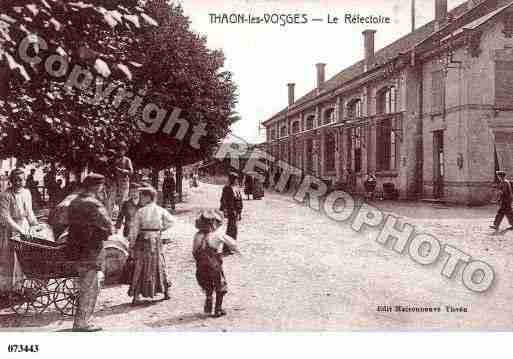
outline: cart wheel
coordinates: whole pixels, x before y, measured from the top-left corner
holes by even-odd
[[[17,282],[16,287],[18,290],[11,297],[12,302],[11,307],[12,310],[19,315],[30,316],[44,312],[47,307],[51,304],[51,299],[50,292],[47,287],[48,281],[35,279],[24,279]]]
[[[73,279],[61,279],[58,283],[54,293],[54,297],[53,302],[58,311],[64,315],[69,316],[74,316],[76,308],[78,304],[79,293],[78,289],[75,285]]]

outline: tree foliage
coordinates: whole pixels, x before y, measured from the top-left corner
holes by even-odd
[[[224,56],[221,51],[208,49],[206,38],[193,32],[181,7],[169,4],[162,0],[85,0],[75,1],[53,0],[11,0],[0,2],[0,151],[0,157],[16,157],[23,161],[57,162],[69,169],[82,168],[94,157],[105,154],[109,148],[121,140],[126,140],[133,145],[131,155],[140,167],[162,168],[170,165],[191,163],[207,156],[215,145],[228,133],[236,100],[236,89],[230,72],[223,70]],[[190,128],[183,140],[176,139],[173,132],[149,134],[140,131],[136,123],[141,117],[141,110],[148,101],[170,111],[176,108],[182,109],[181,117],[187,120]],[[114,105],[115,96],[120,87],[135,94],[141,91],[145,93],[143,106],[134,115],[127,101]],[[28,56],[39,56],[41,62],[37,64],[26,62],[19,53],[20,44],[31,34],[36,34],[48,44],[47,48],[40,42],[29,47]],[[90,86],[69,87],[70,74],[77,65],[95,76]],[[65,57],[69,64],[64,76],[53,76],[44,65],[55,54]],[[191,146],[189,140],[195,126],[205,122],[207,134],[201,138],[199,149]],[[104,90],[112,85],[111,93],[95,103],[91,102],[97,88]]]
[[[231,72],[224,70],[225,57],[221,50],[210,50],[207,46],[207,39],[191,30],[189,18],[184,15],[182,7],[161,1],[148,2],[147,11],[159,24],[159,29],[150,29],[144,34],[143,51],[147,56],[143,60],[142,75],[150,88],[151,99],[170,112],[175,108],[182,109],[181,116],[189,122],[189,131],[183,140],[174,138],[175,132],[167,135],[160,132],[156,134],[143,134],[134,149],[132,156],[138,165],[143,166],[150,161],[157,169],[175,165],[186,165],[208,157],[214,148],[229,132],[229,128],[233,120],[233,110],[237,100],[236,89]],[[194,148],[189,140],[195,126],[201,123],[205,124],[206,135],[201,138],[199,148]]]
[[[5,0],[0,3],[0,157],[15,156],[23,161],[32,160],[55,161],[69,168],[83,167],[92,155],[103,152],[113,142],[134,133],[135,127],[119,109],[113,109],[110,98],[93,105],[85,100],[92,95],[96,83],[111,83],[129,88],[133,86],[132,79],[139,66],[137,56],[141,33],[148,27],[156,27],[156,21],[148,16],[136,0],[85,0],[73,2],[58,0],[35,0],[29,3],[23,0]],[[82,91],[78,89],[68,90],[63,87],[75,65],[88,70],[94,77],[90,87]],[[56,54],[65,57],[69,63],[68,70],[63,77],[52,76],[45,68],[45,61],[51,56]],[[47,43],[48,50],[40,42],[29,47],[28,56],[40,56],[40,64],[28,63],[20,56],[19,49],[24,39],[36,34]]]

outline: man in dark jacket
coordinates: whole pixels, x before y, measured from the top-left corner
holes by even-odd
[[[229,182],[223,187],[220,206],[220,210],[224,212],[225,216],[228,220],[227,229],[226,234],[236,240],[238,232],[237,222],[240,218],[243,207],[242,200],[242,195],[240,189],[237,184],[238,175],[233,172],[229,174]],[[231,254],[231,251],[224,245],[223,254]]]
[[[107,240],[112,231],[112,226],[110,218],[104,205],[99,201],[98,196],[102,193],[105,180],[104,176],[96,174],[91,174],[84,180],[83,191],[71,202],[68,213],[70,226],[69,230],[68,253],[70,260],[75,261],[79,277],[79,294],[78,307],[75,314],[73,327],[75,331],[84,331],[88,332],[102,329],[90,323],[99,293],[103,274],[105,257],[103,249],[103,241]]]
[[[511,183],[505,179],[506,175],[504,171],[498,171],[496,172],[499,182],[499,189],[500,191],[498,205],[499,203],[499,208],[493,224],[490,228],[498,230],[501,223],[505,215],[513,228],[513,212],[511,207],[512,205],[513,196]]]

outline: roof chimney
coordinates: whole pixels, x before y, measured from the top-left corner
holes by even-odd
[[[317,72],[317,88],[320,89],[324,83],[325,79],[325,68],[326,64],[322,63],[318,63],[316,64]]]
[[[369,29],[362,32],[362,33],[364,37],[364,60],[365,66],[364,71],[368,71],[371,67],[374,59],[374,50],[375,36],[376,30],[371,30]]]
[[[295,100],[294,95],[295,83],[289,83],[288,85],[287,83],[288,89],[288,105],[289,107],[292,106]]]
[[[441,27],[447,20],[448,11],[447,0],[435,0],[435,31],[438,31]]]

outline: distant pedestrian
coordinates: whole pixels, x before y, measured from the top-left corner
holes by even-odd
[[[214,210],[209,210],[201,213],[196,222],[196,227],[198,230],[194,237],[192,254],[196,262],[196,278],[205,295],[204,314],[212,314],[213,300],[213,294],[216,293],[216,298],[214,312],[214,317],[219,317],[227,314],[222,307],[224,297],[227,291],[227,284],[223,269],[223,262],[222,255],[223,247],[227,247],[233,252],[238,252],[235,241],[230,237],[218,231],[223,221],[221,214]]]
[[[237,173],[231,172],[229,175],[228,183],[223,187],[220,203],[220,209],[228,220],[226,234],[236,240],[238,233],[237,223],[241,218],[242,208],[243,210],[242,195],[240,189],[237,184],[238,177]],[[226,245],[223,250],[223,254],[231,254],[231,251]]]
[[[504,171],[497,171],[496,174],[499,181],[499,190],[500,190],[498,203],[499,207],[498,211],[493,224],[490,228],[498,230],[503,219],[505,215],[506,216],[511,227],[513,228],[513,212],[511,207],[513,199],[513,193],[512,186],[509,180],[505,179],[506,175]]]
[[[27,177],[26,182],[26,188],[30,191],[32,199],[33,205],[35,209],[39,208],[40,204],[40,195],[38,189],[38,181],[35,180],[35,174],[36,170],[31,168],[30,173]]]
[[[115,204],[119,208],[123,202],[128,199],[129,187],[130,179],[133,174],[133,168],[131,160],[126,155],[128,151],[128,147],[126,143],[122,141],[119,144],[111,163],[111,170],[114,174],[109,187],[108,199],[109,203],[108,209],[112,217]]]
[[[56,180],[56,170],[55,168],[52,164],[49,169],[47,169],[46,173],[43,179],[44,183],[44,184],[50,205],[52,207],[58,203],[58,202],[55,197],[56,185],[57,187]]]
[[[163,197],[163,206],[166,207],[170,204],[172,211],[175,211],[175,205],[176,187],[176,183],[174,177],[174,175],[170,170],[165,171],[165,175],[162,187]]]
[[[375,176],[371,173],[369,173],[364,183],[364,185],[366,193],[366,199],[371,200],[374,198],[374,193],[376,188],[377,182],[377,180]]]
[[[195,187],[199,187],[199,177],[198,173],[193,173],[192,178],[192,186]]]
[[[165,260],[163,252],[163,245],[161,237],[161,233],[171,227],[175,221],[174,217],[166,210],[156,204],[157,191],[151,187],[144,187],[140,189],[140,202],[142,207],[137,211],[131,224],[129,235],[130,251],[130,255],[135,261],[135,267],[131,284],[129,285],[128,295],[133,297],[132,304],[137,305],[140,301],[140,296],[148,298],[152,298],[159,293],[163,293],[165,301],[170,299],[169,290],[171,283],[167,277]]]
[[[128,237],[131,224],[136,213],[139,208],[141,207],[139,199],[139,186],[135,183],[131,183],[130,186],[129,199],[128,199],[122,203],[121,208],[118,215],[116,223],[116,228],[119,232],[123,225],[123,236]]]
[[[254,196],[254,181],[253,177],[249,174],[248,173],[245,177],[244,184],[244,192],[246,195],[248,200],[250,199],[250,195]]]

